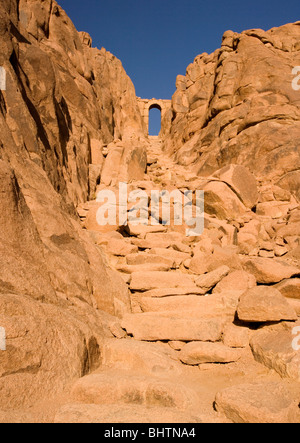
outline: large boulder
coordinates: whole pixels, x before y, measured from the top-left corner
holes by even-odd
[[[232,191],[228,185],[223,182],[211,181],[203,187],[205,194],[205,211],[209,214],[214,215],[218,218],[222,220],[233,219],[237,218],[242,215],[246,212],[246,208],[237,195]]]
[[[231,165],[225,167],[218,171],[213,174],[215,177],[229,185],[230,187],[237,195],[247,208],[252,209],[255,207],[258,202],[258,197],[259,199],[257,184],[256,180],[252,173],[246,168],[244,166],[231,164]]]
[[[239,319],[244,322],[278,322],[284,320],[294,321],[298,319],[296,312],[289,304],[285,298],[276,288],[265,286],[261,286],[250,289],[241,296],[237,312]]]
[[[281,282],[283,280],[300,275],[300,268],[290,265],[284,261],[278,259],[274,260],[270,258],[251,258],[245,260],[244,265],[244,269],[255,277],[258,283],[263,284],[269,284]]]
[[[256,286],[256,280],[254,276],[244,271],[234,271],[220,281],[213,290],[213,293],[220,293],[230,291],[239,291],[243,293],[247,290],[252,288]]]
[[[215,403],[217,411],[226,415],[226,417],[236,423],[260,424],[295,423],[299,420],[298,402],[296,400],[296,396],[290,393],[288,389],[282,384],[278,382],[271,382],[267,383],[254,383],[235,386],[225,389],[217,394]]]
[[[6,352],[0,352],[0,387],[1,391],[0,406],[2,410],[30,408],[40,401],[44,401],[60,394],[69,383],[95,370],[100,364],[100,346],[105,334],[102,324],[101,314],[85,303],[81,302],[68,306],[62,297],[60,301],[61,306],[36,301],[29,296],[9,293],[1,293],[0,302],[0,324],[6,331]]]
[[[299,343],[299,336],[292,333],[293,331],[289,329],[283,329],[278,331],[273,331],[263,330],[256,332],[250,341],[251,349],[256,360],[270,369],[274,370],[283,378],[288,378],[300,382],[300,354],[298,349]],[[299,324],[297,327],[297,331],[299,331]],[[293,347],[294,341],[296,346]]]
[[[101,184],[108,186],[111,185],[115,185],[121,182],[129,183],[133,181],[143,180],[147,165],[147,159],[146,146],[142,145],[141,141],[135,140],[131,140],[124,142],[117,142],[113,143],[108,146],[109,152],[104,164],[103,170],[101,176]]]

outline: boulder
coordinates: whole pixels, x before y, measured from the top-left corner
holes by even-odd
[[[293,343],[299,348],[299,331],[298,336],[292,333],[292,330],[268,331],[263,330],[255,333],[250,342],[251,349],[256,360],[270,369],[274,370],[283,378],[288,378],[300,382],[300,355],[299,350],[293,349]]]
[[[244,292],[247,290],[252,288],[256,286],[256,280],[254,276],[244,271],[233,271],[219,282],[213,290],[213,293],[219,293],[226,292],[231,290]]]
[[[218,218],[222,220],[226,220],[234,219],[244,214],[247,209],[235,193],[231,190],[229,186],[222,182],[213,181],[204,186],[205,198],[205,212],[209,214],[214,215]]]
[[[257,383],[234,386],[226,389],[217,394],[215,403],[217,411],[226,415],[226,417],[235,423],[262,424],[276,424],[278,423],[285,424],[293,422],[293,417],[298,415],[296,398],[280,383],[273,382],[273,383],[264,382],[262,383]]]
[[[268,284],[281,282],[283,280],[300,275],[300,269],[294,266],[288,264],[284,261],[278,259],[260,258],[252,258],[254,259],[249,259],[244,262],[244,269],[255,277],[258,283],[263,284]]]
[[[289,210],[290,206],[290,204],[285,202],[286,203],[280,202],[266,202],[264,203],[260,203],[257,205],[257,209],[256,213],[261,216],[264,216],[269,217],[273,219],[279,219],[286,216]]]
[[[229,274],[230,270],[230,268],[226,266],[221,266],[223,267],[218,268],[215,270],[196,279],[196,285],[202,289],[207,292],[213,288],[215,286],[225,277]]]
[[[129,183],[134,180],[143,180],[147,165],[147,155],[145,146],[135,144],[135,140],[131,141],[112,143],[109,147],[109,152],[104,164],[101,176],[101,184],[106,186],[115,185],[120,182]]]
[[[265,286],[258,286],[247,291],[241,296],[237,311],[239,319],[244,322],[278,322],[283,320],[296,321],[297,319],[297,315],[293,308],[289,304],[284,296],[276,288]]]
[[[135,253],[137,253],[138,249],[137,247],[133,245],[129,242],[125,240],[120,240],[112,238],[107,245],[106,248],[107,253],[117,256],[126,256]]]
[[[299,299],[300,301],[300,279],[298,278],[292,278],[294,279],[290,279],[284,280],[280,283],[275,286],[281,293],[284,296],[288,298],[295,299]]]
[[[224,247],[216,246],[215,245],[213,253],[205,253],[201,252],[196,254],[191,260],[190,269],[193,273],[200,275],[213,271],[220,267],[224,266],[228,266],[231,271],[238,270],[242,270],[242,266],[238,252],[236,247],[228,246]]]
[[[239,198],[247,208],[252,209],[257,205],[258,201],[258,193],[257,182],[254,176],[248,169],[241,165],[237,165],[231,164],[214,173],[214,177],[215,177],[229,185],[232,190],[236,193]]]
[[[0,386],[1,392],[0,409],[6,411],[14,409],[27,410],[38,402],[60,394],[73,381],[95,370],[100,364],[100,345],[105,335],[100,313],[84,302],[74,302],[74,306],[67,307],[65,302],[61,301],[62,306],[55,306],[54,304],[38,302],[30,297],[11,293],[2,293],[0,299],[0,312],[1,326],[5,328],[6,334],[6,352],[0,351]]]

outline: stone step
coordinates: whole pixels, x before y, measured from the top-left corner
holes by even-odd
[[[161,264],[149,263],[151,264],[130,265],[117,265],[116,268],[119,272],[122,272],[128,274],[132,274],[140,272],[146,273],[147,272],[165,272],[170,271],[173,266],[173,262],[171,265],[162,263]]]
[[[190,316],[182,317],[177,317],[171,312],[160,313],[126,314],[121,322],[121,326],[126,330],[128,334],[133,336],[137,340],[154,342],[152,341],[209,341],[214,342],[222,340],[221,339],[225,321],[219,318],[215,319],[207,319],[191,318]]]
[[[139,304],[143,312],[154,313],[172,312],[173,317],[176,313],[180,316],[187,316],[187,311],[191,318],[207,319],[212,318],[221,318],[227,321],[234,321],[238,303],[238,296],[229,294],[225,295],[219,294],[203,297],[195,295],[182,296],[180,295],[157,298],[153,297],[135,296],[135,298]]]
[[[169,232],[165,233],[148,233],[145,238],[147,241],[154,242],[154,243],[158,241],[167,241],[171,243],[177,243],[175,242],[183,243],[184,238],[185,239],[183,235],[177,232]]]
[[[151,241],[144,239],[131,238],[131,242],[132,244],[137,247],[141,250],[146,250],[156,248],[161,248],[166,249],[172,246],[172,242],[168,240],[161,240]]]
[[[148,238],[143,239],[133,238],[131,239],[131,243],[137,247],[142,250],[158,248],[162,249],[166,249],[170,248],[178,252],[188,254],[190,257],[192,253],[190,246],[187,245],[181,242],[175,241],[166,237],[159,237],[158,234],[155,238],[151,238],[151,240],[147,239]]]
[[[201,276],[195,281],[197,286],[203,289],[205,294],[207,292],[217,285],[220,281],[230,273],[230,268],[226,266],[223,266],[207,274]]]
[[[194,295],[203,296],[203,290],[197,286],[195,284],[194,286],[190,286],[181,288],[163,288],[150,290],[142,293],[143,294],[137,293],[134,294],[141,297],[154,298],[176,297],[178,296],[192,296]]]
[[[154,289],[175,287],[173,288],[188,287],[195,286],[195,276],[190,275],[179,272],[133,272],[130,287],[131,291],[141,291],[139,292],[148,291]]]
[[[130,254],[137,253],[138,251],[138,247],[133,245],[130,241],[126,240],[111,239],[108,243],[108,244],[103,246],[103,247],[107,253],[112,255],[119,256],[126,256]]]
[[[143,239],[148,235],[146,234],[155,233],[164,233],[169,229],[165,226],[160,225],[158,226],[148,226],[140,225],[136,226],[132,224],[129,223],[125,229],[129,234],[129,235]]]
[[[192,407],[196,407],[199,402],[198,396],[192,390],[177,383],[171,382],[167,379],[132,374],[132,372],[113,371],[105,372],[89,375],[77,381],[74,385],[71,391],[70,398],[70,403],[78,403],[99,405],[124,404],[141,405],[149,407],[155,407],[172,408],[180,410],[186,410]]]
[[[206,423],[206,419],[202,420],[201,416],[195,415],[192,413],[177,411],[170,408],[152,407],[137,405],[129,405],[113,404],[107,405],[79,404],[66,404],[61,408],[56,415],[54,423],[59,424],[89,424],[114,423],[118,424],[147,423],[170,423],[174,424],[187,423]],[[129,434],[120,434],[119,438],[126,438]],[[133,436],[129,436],[133,441]]]
[[[140,253],[135,254],[131,254],[127,256],[126,257],[126,261],[128,265],[132,265],[161,264],[168,265],[170,269],[174,267],[175,267],[175,262],[176,261],[171,258],[165,257],[161,255],[152,254],[140,252]]]
[[[191,254],[189,253],[185,253],[177,251],[172,248],[171,249],[157,248],[153,248],[148,252],[151,254],[162,256],[166,258],[168,258],[175,261],[177,267],[178,267],[185,261],[191,258]]]
[[[110,339],[105,341],[101,348],[101,363],[102,367],[128,371],[135,374],[142,373],[146,375],[175,374],[181,374],[182,370],[182,366],[178,359],[177,353],[166,344],[141,342],[131,339],[124,339],[120,340]]]
[[[222,364],[235,362],[239,360],[243,355],[244,351],[240,349],[235,349],[228,347],[221,343],[197,342],[191,342],[184,347],[180,353],[179,357],[182,362],[188,365],[199,365],[209,363],[222,363]]]

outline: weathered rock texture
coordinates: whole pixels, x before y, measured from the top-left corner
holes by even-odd
[[[299,46],[300,22],[265,31],[258,29],[246,31],[240,34],[229,31],[224,34],[222,47],[210,55],[206,54],[199,55],[188,68],[186,76],[180,76],[177,81],[177,90],[172,100],[173,122],[170,132],[165,134],[167,151],[173,153],[181,164],[192,167],[195,172],[207,176],[224,166],[235,164],[246,166],[259,179],[272,179],[284,188],[293,191],[299,198],[300,162],[298,142],[300,130],[299,93],[292,88],[292,69],[300,64]]]
[[[146,113],[141,114],[133,85],[118,60],[107,51],[92,48],[92,38],[85,32],[78,33],[64,11],[53,0],[7,0],[0,5],[0,63],[7,71],[7,90],[0,93],[0,325],[7,333],[7,351],[0,351],[0,421],[100,422],[133,421],[246,422],[299,422],[299,317],[300,238],[299,175],[300,95],[291,86],[291,69],[300,63],[300,22],[266,32],[258,30],[225,34],[221,50],[199,56],[187,71],[187,77],[179,77],[171,108],[166,102],[160,138],[146,138]],[[143,213],[155,226],[121,226],[120,219],[114,226],[100,226],[96,217],[103,202],[95,198],[100,190],[118,191],[119,181],[128,182],[128,191],[144,191],[145,200],[153,204],[152,190],[177,191],[176,204],[186,191],[205,190],[204,230],[202,236],[186,236],[186,226],[177,226],[174,207],[170,212],[170,225],[163,210]],[[116,210],[125,206],[120,197],[112,204]],[[128,215],[135,210],[131,200]],[[196,197],[188,202],[195,208]]]
[[[75,207],[89,199],[90,190],[91,164],[97,164],[100,173],[104,158],[102,152],[103,147],[119,138],[131,140],[133,136],[138,138],[144,131],[132,83],[124,71],[120,61],[104,50],[93,49],[88,34],[78,33],[62,8],[55,1],[7,0],[0,5],[0,65],[6,69],[7,81],[6,91],[0,91],[0,283],[1,301],[0,324],[7,329],[8,351],[1,354],[1,393],[0,408],[19,407],[23,404],[31,405],[40,398],[63,389],[70,380],[87,373],[100,363],[97,349],[104,334],[99,309],[112,315],[121,316],[130,310],[130,302],[126,285],[118,274],[105,264],[101,251],[81,228]]]

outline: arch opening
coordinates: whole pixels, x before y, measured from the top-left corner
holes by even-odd
[[[162,113],[162,109],[160,105],[158,104],[152,104],[149,108],[149,125],[148,132],[149,136],[158,136],[161,130]]]

